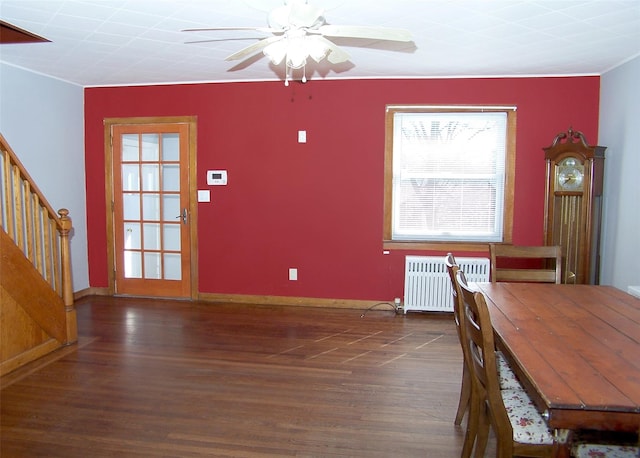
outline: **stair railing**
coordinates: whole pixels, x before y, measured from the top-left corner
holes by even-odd
[[[72,229],[72,222],[67,209],[61,209],[56,213],[36,185],[2,135],[0,133],[0,198],[2,204],[0,214],[0,226],[11,238],[56,293],[61,297],[65,307],[67,334],[65,343],[77,342],[77,329],[73,295],[69,237]]]

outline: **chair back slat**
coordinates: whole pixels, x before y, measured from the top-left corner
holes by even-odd
[[[550,246],[520,246],[501,244],[489,244],[491,276],[491,282],[505,281],[514,282],[534,282],[561,283],[561,274],[562,258],[561,247],[556,245]]]
[[[454,318],[458,331],[460,337],[460,311],[457,305],[460,299],[460,290],[456,277],[457,273],[460,269],[452,253],[448,253],[445,259],[445,263],[447,267],[448,274],[450,278],[452,289],[453,300],[454,308]]]

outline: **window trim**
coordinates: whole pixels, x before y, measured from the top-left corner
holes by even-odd
[[[505,164],[505,186],[503,222],[503,234],[502,243],[512,243],[514,195],[516,144],[516,123],[517,119],[515,106],[479,105],[387,105],[385,116],[385,146],[384,169],[384,204],[383,249],[431,250],[448,250],[450,246],[461,251],[486,251],[489,242],[425,241],[405,241],[391,240],[392,225],[393,157],[394,113],[446,112],[507,112],[507,138]]]

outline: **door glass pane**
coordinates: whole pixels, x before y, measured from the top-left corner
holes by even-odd
[[[141,249],[141,242],[140,223],[125,223],[124,226],[125,233],[124,234],[124,243],[126,249]]]
[[[158,134],[142,134],[142,161],[159,161],[159,141]]]
[[[161,260],[160,253],[154,252],[150,253],[145,251],[144,256],[144,261],[145,265],[144,272],[144,278],[149,279],[161,279]]]
[[[165,273],[164,278],[168,280],[181,280],[181,259],[180,254],[174,253],[164,253]]]
[[[180,172],[179,165],[175,164],[171,164],[167,165],[163,165],[162,170],[162,180],[163,178],[162,187],[162,191],[179,191],[180,183]]]
[[[163,195],[163,216],[162,221],[169,221],[174,222],[178,221],[181,222],[180,195]]]
[[[122,187],[123,191],[139,191],[140,187],[139,168],[137,164],[122,164]]]
[[[137,193],[123,193],[123,216],[124,220],[140,220],[140,195]]]
[[[164,250],[176,251],[180,251],[181,248],[180,243],[180,231],[181,227],[180,224],[163,224],[163,244]]]
[[[160,194],[143,194],[143,220],[160,221]]]
[[[125,272],[124,276],[127,278],[142,278],[141,256],[141,252],[125,250],[124,255],[124,268]]]
[[[160,250],[160,225],[153,223],[146,223],[143,225],[144,229],[144,250]]]
[[[142,164],[142,173],[143,191],[159,191],[159,164]]]
[[[122,142],[122,162],[133,161],[139,161],[139,147],[138,138],[139,138],[137,134],[124,134],[121,136]]]
[[[162,161],[179,161],[179,133],[172,133],[170,134],[163,134],[162,141]]]

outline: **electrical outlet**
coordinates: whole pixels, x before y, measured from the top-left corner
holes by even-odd
[[[401,304],[401,299],[398,297],[397,296],[394,300],[394,306],[397,314],[403,310],[402,302]]]
[[[297,281],[298,279],[298,269],[296,268],[289,268],[289,280],[293,281]]]

